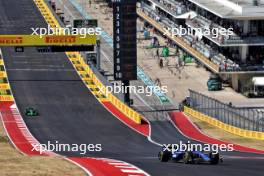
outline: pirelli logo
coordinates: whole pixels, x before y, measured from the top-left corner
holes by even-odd
[[[72,44],[76,43],[76,36],[46,36],[45,41],[47,44],[60,44],[64,43],[68,44]]]
[[[0,37],[0,44],[22,44],[23,42],[23,38],[21,37]]]
[[[76,45],[95,45],[97,39],[96,35],[88,35],[84,37],[80,35],[46,35],[42,37],[41,37],[37,35],[0,35],[0,47],[3,46],[51,46],[71,45],[69,46]]]

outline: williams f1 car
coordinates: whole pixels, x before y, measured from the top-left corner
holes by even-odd
[[[220,156],[219,153],[207,152],[209,153],[197,151],[188,151],[190,150],[184,151],[174,151],[174,152],[166,150],[165,148],[162,148],[162,152],[161,150],[158,154],[158,159],[162,162],[167,162],[170,160],[177,162],[182,162],[186,164],[191,164],[208,163],[214,165],[220,164],[219,163],[219,162],[223,162],[223,160]]]

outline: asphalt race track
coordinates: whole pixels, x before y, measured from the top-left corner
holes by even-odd
[[[31,132],[41,143],[45,144],[49,141],[53,142],[57,141],[64,144],[102,144],[103,151],[87,153],[85,156],[101,157],[117,159],[132,163],[154,176],[174,176],[178,175],[187,176],[191,175],[204,176],[232,175],[233,176],[252,176],[263,175],[263,168],[264,160],[251,158],[251,154],[230,153],[230,156],[226,158],[224,163],[216,166],[204,164],[196,165],[186,165],[179,163],[160,163],[156,157],[160,147],[150,142],[146,138],[127,127],[106,110],[101,105],[89,91],[81,81],[65,54],[60,53],[38,53],[35,48],[26,48],[24,53],[15,53],[13,48],[2,48],[9,79],[16,102],[22,113],[26,107],[32,106],[37,108],[42,116],[35,119],[24,118]],[[0,0],[0,34],[31,34],[31,27],[46,27],[46,23],[32,0]],[[180,140],[187,140],[168,122],[154,122],[152,129],[155,141],[163,143],[176,143]],[[67,153],[63,152],[59,154],[70,156],[82,156],[78,153]],[[231,157],[240,155],[244,158]]]

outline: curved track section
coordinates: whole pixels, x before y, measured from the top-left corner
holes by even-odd
[[[37,53],[34,48],[26,48],[25,53],[15,53],[13,48],[4,48],[3,53],[10,82],[18,107],[22,111],[29,106],[33,106],[37,108],[41,114],[39,118],[31,119],[24,117],[26,123],[31,132],[39,142],[45,144],[49,141],[65,144],[102,144],[103,151],[99,152],[92,152],[82,155],[77,152],[58,152],[59,154],[72,157],[85,156],[100,157],[121,160],[125,161],[141,168],[152,175],[156,176],[167,175],[165,176],[186,175],[214,175],[253,175],[255,176],[263,174],[263,160],[243,159],[227,158],[225,164],[217,166],[201,165],[187,165],[172,163],[161,163],[157,160],[156,155],[160,147],[149,142],[146,137],[137,133],[126,126],[104,108],[88,90],[79,78],[65,54],[57,54],[53,53],[47,54],[41,53]],[[45,27],[46,25],[37,8],[31,0],[0,0],[0,33],[30,33],[30,27]],[[178,139],[178,135],[175,131],[170,136]],[[165,128],[161,128],[165,132],[161,135],[166,135]]]
[[[171,117],[173,124],[174,122],[176,126],[182,133],[190,138],[206,143],[213,144],[230,144],[230,143],[215,139],[204,134],[190,121],[190,119],[181,112],[173,112],[175,113],[171,113]],[[254,153],[259,154],[264,154],[264,151],[250,148],[235,144],[233,144],[233,146],[234,150],[242,152]]]

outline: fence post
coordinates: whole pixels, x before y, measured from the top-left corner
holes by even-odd
[[[239,125],[238,126],[239,128],[243,128],[242,121],[240,118],[238,119]],[[240,114],[240,112],[238,108],[237,110],[237,114]]]
[[[228,109],[227,113],[228,111],[227,120],[227,124],[230,124],[230,113],[232,116],[232,112],[231,107],[230,105],[227,105],[227,111]]]
[[[262,112],[262,116],[260,120],[259,118],[258,121],[262,121],[264,118],[264,112]],[[264,132],[263,123],[262,123],[261,127],[261,131]]]
[[[220,105],[220,113],[221,115],[219,119],[221,121],[223,121],[224,115],[224,106],[221,102],[219,105]]]
[[[245,111],[241,111],[243,112],[243,118],[244,116],[243,120],[244,124],[243,123],[243,128],[246,129],[246,122],[245,115]]]
[[[226,103],[225,105],[224,103],[224,115],[223,120],[225,124],[227,121],[227,114],[229,113],[227,107]]]
[[[257,129],[256,130],[257,125],[256,125],[258,113],[256,112],[258,111],[252,110],[253,114],[253,130],[256,131]]]

